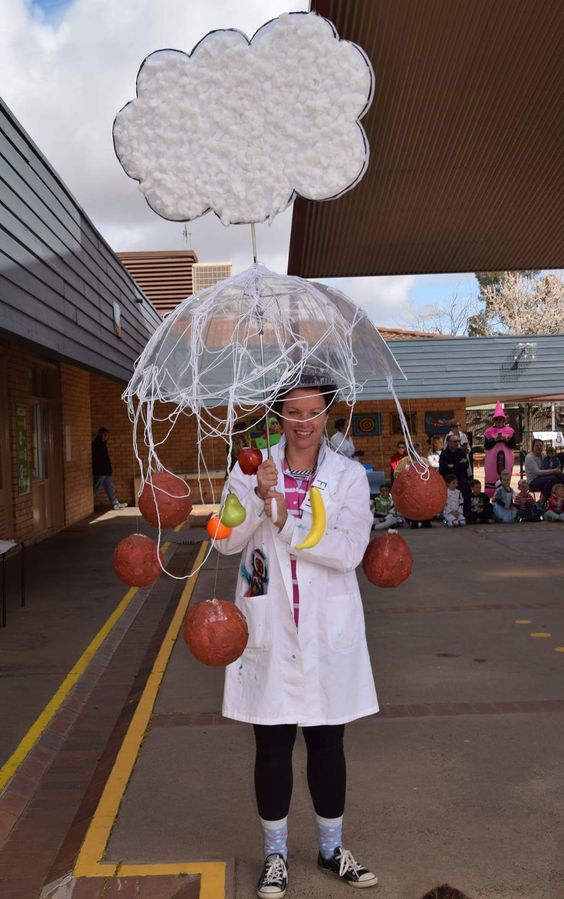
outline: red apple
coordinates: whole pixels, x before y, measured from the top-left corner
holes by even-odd
[[[237,460],[243,473],[247,475],[254,475],[263,460],[261,451],[256,448],[247,447],[240,450],[237,457]]]

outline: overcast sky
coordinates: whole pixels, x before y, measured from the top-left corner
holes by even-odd
[[[167,47],[188,51],[211,29],[237,27],[250,37],[262,23],[285,11],[307,9],[309,3],[298,0],[99,0],[0,0],[0,94],[115,251],[186,248],[182,224],[164,221],[149,209],[135,182],[126,176],[113,153],[112,122],[118,110],[135,95],[135,78],[143,58],[155,50]],[[411,312],[433,302],[444,302],[457,290],[460,295],[477,291],[473,274],[343,279],[331,281],[368,310],[375,324],[409,326]],[[212,213],[187,225],[192,246],[201,261],[232,261],[237,272],[252,263],[249,226],[224,227]],[[291,207],[270,226],[257,225],[259,260],[278,272],[286,272],[291,215]]]

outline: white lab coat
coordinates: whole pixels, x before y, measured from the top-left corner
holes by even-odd
[[[338,454],[327,445],[314,483],[322,491],[327,517],[326,533],[315,547],[307,550],[293,549],[308,535],[312,519],[308,497],[303,501],[303,518],[290,516],[280,533],[264,513],[264,504],[255,493],[256,476],[245,476],[237,463],[232,472],[229,489],[236,493],[248,513],[245,521],[215,546],[222,554],[244,552],[234,600],[247,619],[250,637],[244,655],[226,668],[223,715],[236,720],[268,725],[292,722],[304,726],[341,724],[379,711],[365,635],[363,607],[355,572],[369,541],[372,522],[368,481],[363,467]],[[245,596],[249,583],[242,570],[250,570],[252,551],[259,547],[267,558],[269,580],[266,595]],[[296,556],[300,598],[299,630],[294,624],[290,557]],[[279,471],[278,491],[284,493],[282,463],[286,443],[284,438],[270,451]]]

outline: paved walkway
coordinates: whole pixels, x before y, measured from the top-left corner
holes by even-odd
[[[564,780],[561,749],[564,738],[564,529],[541,523],[404,532],[416,560],[411,578],[396,590],[378,590],[361,578],[369,641],[382,712],[347,727],[348,787],[345,833],[347,845],[379,874],[380,886],[372,893],[381,899],[420,899],[440,884],[450,884],[470,899],[564,899]],[[0,853],[0,879],[5,885],[3,899],[36,899],[40,892],[55,899],[144,896],[154,899],[249,899],[261,861],[261,840],[252,797],[252,728],[221,718],[222,671],[200,666],[188,653],[178,633],[186,603],[232,593],[238,559],[211,554],[196,582],[164,580],[129,603],[132,617],[93,660],[61,712],[76,702],[66,723],[56,716],[42,753],[52,752],[46,770],[36,769],[37,781],[24,808],[6,805],[14,780],[0,799],[7,841]],[[88,619],[88,586],[105,579],[105,615],[118,604],[124,592],[108,573],[107,554],[119,530],[132,529],[127,517],[109,515],[95,526],[95,540],[107,549],[94,548],[91,530],[50,538],[51,590],[58,576],[67,584],[67,623],[75,618],[83,640],[55,657],[55,681],[97,630],[104,614]],[[305,757],[301,739],[295,752],[295,787],[290,819],[290,898],[333,899],[347,891],[315,870],[315,828],[305,778]],[[73,557],[97,557],[97,576],[89,574],[73,616],[64,546],[75,539]],[[0,641],[2,652],[13,634],[22,648],[37,606],[32,592],[22,625],[14,610]],[[39,673],[27,676],[29,701],[20,711],[21,735],[45,698]],[[197,546],[179,545],[170,563],[179,574],[195,565]],[[9,748],[18,736],[18,709],[10,709]],[[26,663],[32,668],[43,649],[29,640]],[[23,664],[17,650],[1,673]],[[198,528],[175,536],[179,540],[204,536]],[[43,620],[51,647],[60,642],[51,633]]]

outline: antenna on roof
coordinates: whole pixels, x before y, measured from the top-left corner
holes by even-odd
[[[185,224],[183,229],[182,234],[187,245],[189,249],[192,249],[191,238],[191,232],[187,232],[187,225]]]

